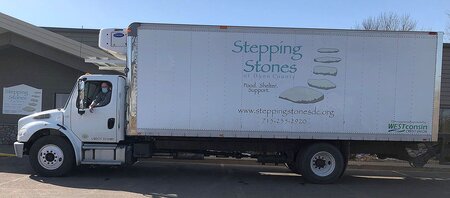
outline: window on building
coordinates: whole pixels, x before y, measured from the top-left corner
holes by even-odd
[[[439,127],[439,133],[450,133],[450,108],[444,108],[440,110]]]

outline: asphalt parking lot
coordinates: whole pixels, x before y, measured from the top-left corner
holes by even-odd
[[[338,183],[329,185],[317,185],[306,183],[300,175],[293,174],[283,166],[265,166],[259,165],[212,162],[207,161],[203,162],[162,160],[145,161],[128,168],[112,168],[104,167],[76,169],[70,176],[58,178],[45,178],[34,175],[29,165],[27,158],[20,159],[13,157],[0,157],[0,197],[140,197],[296,197],[413,197],[450,197],[450,169],[439,169],[433,168],[417,169],[401,167],[377,167],[366,168],[362,166],[350,166],[343,177]]]

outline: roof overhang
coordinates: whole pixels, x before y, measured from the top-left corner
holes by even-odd
[[[102,60],[107,62],[107,64],[103,64],[98,61],[97,62],[93,61],[85,61],[94,64],[100,67],[110,67],[115,68],[124,66],[118,59],[109,54],[104,51],[79,42],[50,31],[43,28],[38,27],[15,18],[11,17],[0,12],[0,34],[4,34],[10,32],[14,34],[37,42],[61,51],[84,60],[91,60],[92,57],[99,57],[94,59]],[[115,69],[108,69],[111,70],[117,70]],[[0,43],[1,45],[1,38]]]
[[[118,60],[104,59],[96,57],[88,57],[84,59],[86,63],[90,63],[94,64],[98,66],[100,70],[110,70],[124,72],[124,70],[126,66],[126,61],[122,60]]]
[[[83,59],[53,48],[47,46],[25,37],[9,32],[0,34],[0,49],[11,47],[15,47],[32,53],[46,58],[53,61],[80,71],[90,73],[96,73],[99,71],[99,67],[92,63],[86,64]],[[111,70],[114,71],[119,71],[123,74],[123,70]]]

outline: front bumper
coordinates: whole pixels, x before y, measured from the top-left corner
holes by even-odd
[[[14,145],[15,155],[20,158],[24,157],[23,156],[23,153],[24,143],[20,142],[15,142]]]

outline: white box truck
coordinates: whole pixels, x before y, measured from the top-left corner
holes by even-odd
[[[284,163],[293,171],[302,175],[307,180],[314,183],[333,183],[344,173],[350,153],[368,153],[408,160],[416,165],[427,161],[431,155],[419,148],[432,148],[437,142],[442,54],[442,33],[430,32],[402,32],[252,27],[158,24],[133,23],[126,29],[104,29],[100,31],[99,47],[126,61],[125,75],[84,75],[79,78],[64,108],[46,111],[27,116],[19,120],[17,141],[14,145],[17,157],[28,154],[34,171],[43,176],[58,176],[66,174],[72,167],[85,164],[112,165],[132,164],[138,160],[162,154],[193,153],[204,155],[257,158],[260,163]]]

